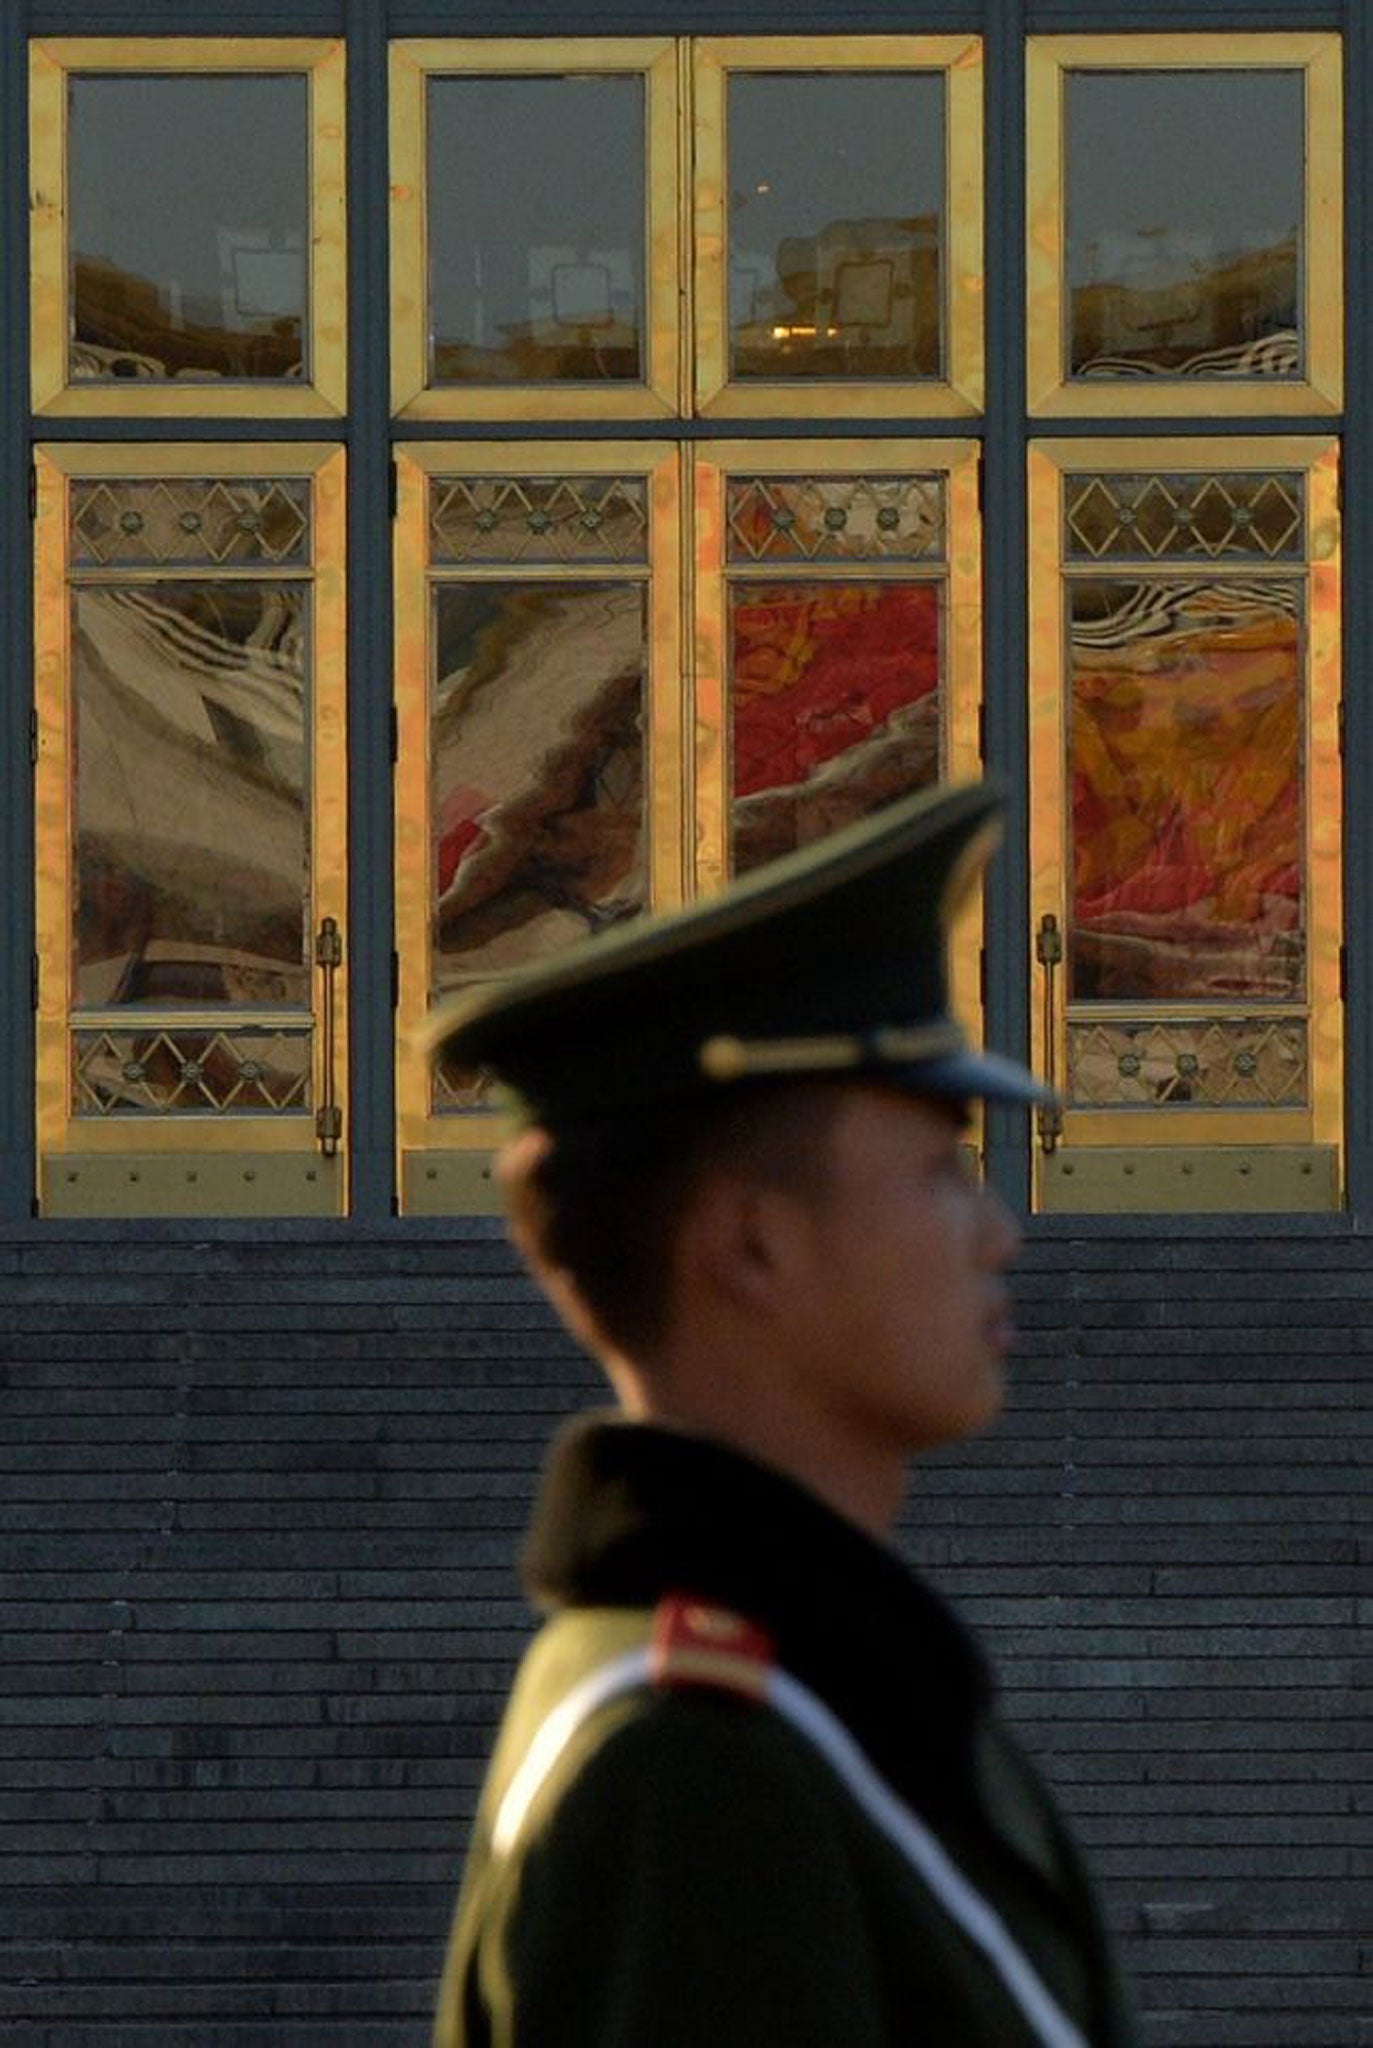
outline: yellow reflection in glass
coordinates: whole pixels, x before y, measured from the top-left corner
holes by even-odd
[[[1072,792],[1072,910],[1069,998],[1076,1001],[1297,999],[1305,981],[1305,882],[1302,857],[1302,589],[1298,583],[1092,582],[1070,583],[1072,700],[1069,745]]]

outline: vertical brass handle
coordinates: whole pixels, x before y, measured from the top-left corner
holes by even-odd
[[[322,1155],[329,1159],[336,1155],[342,1132],[342,1111],[337,1100],[336,1083],[336,980],[343,956],[342,935],[336,919],[328,915],[321,920],[315,943],[315,960],[322,978],[321,1043],[322,1061],[321,1098],[315,1121],[316,1136]]]
[[[1049,1087],[1057,1092],[1056,975],[1063,956],[1062,936],[1056,915],[1046,912],[1040,920],[1035,943],[1036,959],[1044,971],[1043,986],[1043,1032],[1045,1079]],[[1044,1154],[1055,1153],[1062,1129],[1062,1112],[1056,1100],[1039,1106],[1036,1112],[1037,1135]]]

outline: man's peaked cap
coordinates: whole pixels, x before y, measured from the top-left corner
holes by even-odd
[[[735,1081],[831,1073],[863,1074],[921,1094],[1034,1101],[1046,1092],[1015,1062],[971,1051],[947,1007],[947,934],[950,917],[980,872],[997,837],[998,794],[983,784],[924,791],[753,873],[687,909],[624,924],[503,983],[454,998],[437,1012],[428,1037],[449,1061],[491,1071],[514,1097],[527,1120],[551,1127],[714,1094]]]

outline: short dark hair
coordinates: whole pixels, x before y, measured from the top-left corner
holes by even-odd
[[[632,1357],[641,1354],[661,1336],[666,1325],[675,1233],[694,1192],[708,1176],[720,1171],[786,1190],[814,1203],[822,1199],[828,1180],[831,1132],[844,1084],[826,1079],[807,1078],[736,1086],[723,1090],[718,1102],[663,1106],[638,1118],[598,1119],[544,1133],[547,1141],[530,1164],[503,1176],[508,1210],[517,1240],[546,1264],[567,1274],[608,1342]]]

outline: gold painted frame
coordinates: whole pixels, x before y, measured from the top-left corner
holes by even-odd
[[[33,408],[41,416],[101,419],[130,416],[159,419],[222,418],[292,419],[338,417],[347,407],[345,53],[341,42],[303,39],[109,38],[44,39],[31,44],[30,101],[32,202],[31,221],[31,351]],[[115,385],[72,383],[68,380],[67,147],[68,79],[74,72],[118,73],[305,73],[309,88],[310,268],[307,359],[312,375],[300,384],[121,380]]]
[[[653,442],[504,442],[407,443],[398,452],[395,533],[396,844],[397,1018],[397,1136],[403,1205],[408,1211],[495,1206],[482,1161],[501,1137],[502,1119],[497,1112],[475,1111],[441,1117],[430,1112],[429,1057],[423,1046],[431,977],[429,714],[432,667],[432,586],[438,582],[525,580],[534,572],[544,581],[640,580],[648,589],[647,775],[646,792],[650,902],[653,908],[675,907],[687,895],[687,815],[683,797],[691,716],[679,607],[681,552],[681,459],[675,447]],[[491,475],[529,477],[636,473],[649,481],[649,527],[646,565],[571,564],[532,572],[527,564],[432,565],[429,540],[428,485],[434,476]]]
[[[392,410],[410,420],[616,420],[671,415],[679,405],[678,280],[680,257],[677,103],[679,59],[675,44],[663,38],[425,39],[392,42],[390,52]],[[646,380],[592,387],[579,384],[437,387],[428,382],[426,83],[431,76],[458,75],[551,76],[610,72],[641,75],[645,86],[645,190]]]
[[[1288,32],[1214,35],[1152,34],[1030,37],[1027,48],[1027,391],[1030,414],[1068,418],[1269,417],[1338,413],[1343,397],[1342,56],[1338,34]],[[1302,282],[1308,375],[1301,380],[1139,378],[1074,380],[1065,377],[1064,79],[1071,70],[1301,70],[1305,76],[1305,257]]]
[[[731,582],[787,580],[941,581],[947,588],[948,661],[942,775],[947,780],[972,780],[981,774],[980,723],[982,700],[982,587],[979,443],[964,439],[823,440],[698,443],[694,469],[695,524],[694,577],[696,744],[694,749],[696,889],[706,894],[727,880],[730,765],[728,756],[727,595]],[[731,475],[911,474],[938,474],[946,479],[948,528],[945,560],[916,570],[909,562],[850,561],[839,564],[729,564],[726,558],[726,484]],[[979,891],[956,920],[951,947],[951,997],[957,1014],[980,1033],[981,895]]]
[[[984,397],[982,42],[975,36],[750,37],[705,38],[695,46],[695,411],[716,418],[770,419],[810,414],[821,406],[834,418],[908,419],[965,417],[981,411]],[[727,91],[731,72],[857,72],[866,70],[940,72],[945,79],[946,109],[948,256],[946,297],[948,378],[942,380],[730,380],[728,343]]]
[[[1031,980],[1032,1059],[1037,1072],[1066,1073],[1067,1007],[1061,986],[1055,1004],[1052,1049],[1045,1036],[1043,970],[1034,957],[1034,931],[1046,911],[1068,929],[1068,790],[1066,784],[1064,576],[1129,575],[1134,565],[1063,561],[1062,479],[1067,473],[1161,471],[1175,473],[1281,469],[1305,473],[1308,493],[1305,574],[1309,594],[1306,666],[1305,828],[1309,890],[1307,1010],[1312,1098],[1307,1109],[1063,1110],[1062,1152],[1113,1150],[1138,1162],[1190,1147],[1199,1160],[1205,1149],[1264,1148],[1326,1148],[1339,1164],[1343,1140],[1343,1014],[1340,967],[1342,928],[1341,596],[1338,441],[1322,438],[1259,436],[1159,440],[1049,440],[1032,443],[1028,457],[1030,646],[1029,711],[1031,934],[1026,967]],[[1040,1144],[1034,1150],[1037,1206],[1045,1206],[1053,1168]],[[1246,566],[1245,576],[1300,576],[1303,565],[1289,560],[1268,570]],[[1220,1006],[1178,1003],[1177,1014],[1213,1015]],[[1180,1199],[1156,1206],[1189,1206]]]
[[[179,1160],[205,1166],[173,1213],[245,1213],[262,1207],[248,1190],[230,1212],[216,1206],[236,1156],[255,1161],[244,1176],[255,1182],[259,1162],[299,1163],[298,1206],[341,1214],[347,1197],[346,1141],[349,1064],[345,560],[345,453],[331,444],[166,443],[154,445],[61,443],[36,448],[37,504],[35,546],[35,782],[37,1017],[36,1123],[40,1171],[48,1181],[64,1167],[112,1168],[126,1156],[166,1167]],[[333,917],[346,942],[336,980],[334,1070],[346,1136],[335,1158],[321,1156],[311,1112],[294,1117],[174,1118],[96,1122],[70,1114],[69,1034],[75,1017],[92,1028],[129,1024],[131,1015],[158,1024],[204,1024],[205,1011],[76,1012],[72,1003],[70,931],[72,896],[72,754],[69,529],[70,489],[76,479],[219,476],[307,477],[313,483],[310,567],[215,568],[215,580],[311,581],[312,723],[310,738],[311,936],[325,916]],[[299,1012],[237,1010],[217,1021],[233,1025],[307,1023],[312,1025],[312,1103],[325,1100],[319,976],[313,972],[311,1008]],[[81,584],[167,580],[175,569],[80,571]],[[139,1213],[136,1195],[124,1204],[124,1213]],[[108,1196],[109,1171],[94,1176]],[[83,1213],[78,1197],[66,1213]]]

